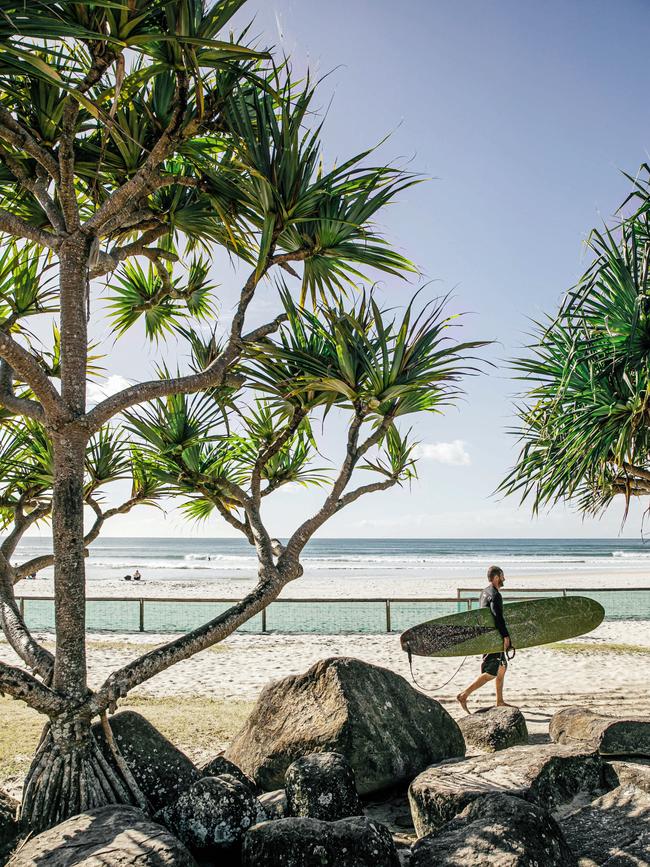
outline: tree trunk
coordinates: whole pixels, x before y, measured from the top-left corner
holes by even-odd
[[[81,703],[87,695],[85,636],[85,574],[83,510],[83,494],[85,441],[80,438],[63,437],[56,435],[54,439],[54,480],[52,529],[53,537],[56,650],[53,687],[70,699],[72,707]]]
[[[62,245],[60,253],[61,343],[61,393],[69,422],[61,430],[51,431],[54,453],[54,471],[52,529],[53,538],[56,651],[53,687],[70,699],[73,706],[82,702],[87,694],[85,638],[85,572],[84,549],[84,462],[87,436],[79,420],[85,415],[87,349],[87,274],[90,240],[78,234]]]
[[[25,783],[21,812],[22,819],[32,831],[38,832],[86,809],[113,803],[133,803],[134,799],[115,762],[108,763],[92,734],[90,712],[82,709],[88,698],[85,637],[84,481],[84,465],[87,436],[82,420],[85,413],[87,346],[87,268],[90,240],[79,233],[63,243],[59,255],[61,314],[61,394],[64,405],[64,422],[47,428],[53,445],[54,469],[52,521],[56,650],[52,686],[67,702],[68,712],[51,720],[45,730]]]
[[[26,779],[20,813],[21,821],[34,833],[39,833],[85,810],[113,804],[131,804],[143,806],[142,797],[129,774],[121,771],[117,761],[107,759],[93,734],[89,718],[72,715],[68,718],[55,720],[46,726],[37,751]]]

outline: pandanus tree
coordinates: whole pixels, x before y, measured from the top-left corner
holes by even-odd
[[[350,307],[342,298],[369,272],[402,277],[415,268],[382,237],[373,220],[378,211],[417,179],[395,168],[368,164],[369,151],[324,170],[310,82],[292,83],[286,62],[277,70],[267,55],[226,34],[227,25],[244,0],[128,0],[28,3],[2,1],[0,24],[0,229],[3,245],[0,339],[0,397],[3,453],[2,518],[7,529],[0,586],[4,631],[25,667],[0,663],[0,692],[23,700],[49,719],[25,784],[21,811],[35,831],[88,807],[117,802],[146,804],[117,751],[108,762],[90,727],[136,685],[221,639],[275,598],[302,570],[299,557],[308,539],[330,516],[363,495],[405,481],[414,471],[408,436],[396,430],[399,415],[437,409],[453,397],[468,345],[450,343],[442,307],[397,319],[366,297]],[[258,552],[259,582],[243,600],[210,622],[128,664],[93,690],[87,684],[84,556],[106,517],[164,494],[181,497],[190,516],[207,516],[213,510],[244,534]],[[172,359],[160,358],[158,375],[91,402],[86,389],[101,354],[90,338],[99,321],[115,340],[137,325],[160,348],[171,332],[188,347]],[[34,563],[15,565],[12,547],[27,526],[51,520],[56,650],[53,656],[32,637],[15,604],[14,585]],[[320,510],[296,529],[283,551],[274,548],[262,518],[262,502],[288,481],[329,485]],[[345,458],[330,480],[314,465],[314,415],[332,411],[349,413]],[[231,321],[215,325],[216,295],[209,269],[219,249],[248,271],[237,294]],[[245,320],[259,284],[280,279],[276,317],[254,328]],[[100,497],[109,484],[124,477],[131,479],[131,496],[109,509]],[[371,483],[356,485],[352,475],[362,468],[379,475]],[[84,508],[94,522],[84,530]]]
[[[650,168],[646,164],[633,180],[634,190],[622,207],[630,212],[609,229],[593,231],[587,243],[593,255],[591,264],[577,285],[567,294],[557,315],[536,325],[534,341],[527,354],[514,362],[516,373],[526,384],[526,391],[518,412],[520,423],[516,431],[523,444],[516,464],[501,486],[501,491],[531,498],[535,509],[563,501],[573,501],[583,513],[601,513],[618,495],[626,499],[626,511],[632,497],[646,497],[650,492]]]

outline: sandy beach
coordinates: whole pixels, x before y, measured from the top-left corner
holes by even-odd
[[[477,575],[452,575],[448,577],[406,574],[397,577],[393,574],[353,578],[348,574],[325,574],[310,572],[308,564],[304,575],[284,588],[280,598],[426,598],[455,597],[458,588],[475,590],[478,595],[485,585],[485,580]],[[154,573],[137,582],[109,577],[88,581],[87,593],[89,597],[160,598],[240,598],[255,585],[254,573],[245,577],[221,578],[210,578],[192,574],[184,578],[164,578]],[[616,571],[615,576],[603,566],[602,571],[591,570],[587,573],[573,573],[568,571],[520,573],[515,569],[507,573],[506,594],[517,590],[579,588],[602,589],[613,588],[644,588],[650,590],[650,569],[632,569]],[[14,590],[18,596],[53,596],[53,579],[45,572],[35,580],[21,580]]]
[[[614,713],[650,714],[650,623],[646,621],[606,622],[587,636],[560,644],[520,651],[510,666],[506,684],[507,699],[521,706],[533,721],[547,717],[561,707],[579,703]],[[408,661],[400,647],[398,635],[250,635],[236,634],[214,647],[178,664],[140,687],[134,694],[158,697],[202,696],[213,699],[256,699],[261,689],[272,680],[304,671],[317,660],[333,656],[351,656],[391,669],[410,680]],[[99,685],[108,674],[144,651],[172,639],[172,635],[111,634],[89,636],[89,677],[91,686]],[[448,706],[454,716],[461,712],[454,699],[457,692],[478,674],[478,658],[467,658],[456,675],[462,659],[414,658],[414,670],[418,685]],[[488,685],[469,702],[475,707],[491,703],[492,693]],[[6,644],[0,643],[3,658],[12,664],[18,661]],[[51,635],[41,635],[49,643]]]

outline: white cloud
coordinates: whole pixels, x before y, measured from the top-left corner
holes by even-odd
[[[463,440],[457,439],[451,442],[422,443],[417,447],[416,456],[422,458],[444,464],[457,466],[464,465],[468,465],[471,463],[470,456],[466,448],[466,444]]]
[[[116,393],[129,386],[131,382],[119,375],[112,375],[100,383],[94,382],[88,383],[87,400],[90,405],[95,405],[104,399]]]

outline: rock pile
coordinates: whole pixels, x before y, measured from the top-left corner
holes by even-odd
[[[541,746],[508,745],[526,734],[516,713],[484,712],[462,726],[472,744],[485,752],[465,759],[461,731],[441,706],[411,689],[403,679],[376,667],[348,658],[322,661],[300,677],[285,679],[265,690],[250,720],[225,757],[220,755],[200,770],[137,714],[119,714],[110,722],[122,753],[150,803],[152,819],[133,807],[108,807],[83,813],[19,846],[9,863],[10,867],[97,867],[101,864],[176,867],[219,864],[223,867],[561,867],[612,867],[650,864],[650,744],[646,736],[650,720],[624,720],[602,717],[576,707],[554,717],[550,729],[556,743]],[[16,834],[15,805],[0,796],[0,847],[13,846]],[[404,816],[374,810],[382,798],[405,804],[405,779],[413,825],[410,839],[400,831]],[[367,798],[382,785],[394,787],[387,794]],[[275,789],[261,794],[259,784]]]

